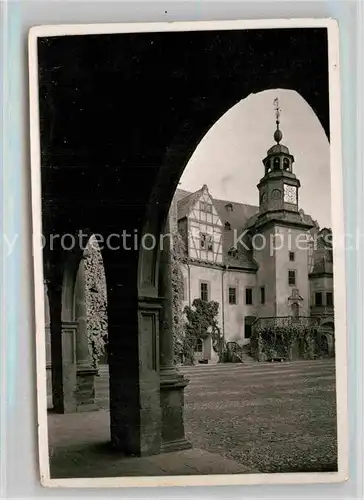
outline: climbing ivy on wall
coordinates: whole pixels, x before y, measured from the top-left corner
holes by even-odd
[[[99,359],[105,352],[107,341],[108,326],[107,315],[107,292],[103,261],[101,253],[96,238],[92,235],[84,252],[86,291],[87,329],[88,340],[94,366],[96,367]]]
[[[268,326],[261,328],[253,328],[250,344],[252,356],[259,361],[270,361],[278,358],[291,360],[294,347],[298,350],[299,357],[305,359],[314,359],[318,354],[317,331],[316,327],[297,324],[292,322],[282,326],[276,325]]]
[[[91,237],[87,246],[84,252],[85,264],[86,296],[87,320],[87,333],[94,366],[96,366],[100,357],[107,351],[108,333],[107,310],[107,289],[102,256],[98,246],[96,238]],[[185,249],[182,238],[179,233],[174,231],[171,252],[172,309],[174,350],[175,362],[179,362],[186,343],[185,334],[185,323],[182,304],[183,302],[183,277],[181,266],[185,258]]]
[[[181,236],[176,229],[173,234],[173,238],[171,252],[171,273],[172,295],[172,318],[173,322],[172,326],[173,332],[174,358],[175,363],[180,362],[185,340],[185,324],[182,305],[183,301],[183,276],[181,266],[185,259],[185,246]]]
[[[212,336],[214,349],[220,354],[223,350],[223,343],[217,321],[219,306],[218,302],[205,302],[199,299],[195,299],[191,307],[187,306],[183,309],[183,298],[184,290],[183,275],[181,267],[187,260],[185,246],[182,238],[177,229],[173,233],[173,242],[171,250],[171,273],[172,295],[172,306],[174,357],[175,363],[194,364],[194,354],[197,338],[204,338],[209,332]]]

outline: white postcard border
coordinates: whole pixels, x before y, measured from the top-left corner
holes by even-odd
[[[283,28],[309,28],[318,27],[327,28],[328,36],[330,112],[330,146],[332,225],[334,237],[345,234],[343,203],[342,175],[341,122],[339,55],[339,31],[337,22],[333,19],[272,19],[266,20],[178,22],[108,24],[92,24],[39,26],[32,28],[29,33],[30,124],[33,243],[35,295],[37,393],[39,459],[41,482],[44,487],[111,487],[196,486],[280,484],[324,483],[341,482],[348,478],[348,426],[347,403],[347,357],[346,288],[338,285],[335,289],[335,326],[336,336],[336,380],[338,443],[338,472],[326,473],[239,474],[196,476],[144,477],[83,478],[50,479],[48,438],[45,340],[43,260],[40,242],[42,233],[41,204],[40,148],[37,41],[39,37],[96,34],[218,30],[262,29]],[[335,245],[334,254],[334,283],[346,283],[345,256],[344,246]]]

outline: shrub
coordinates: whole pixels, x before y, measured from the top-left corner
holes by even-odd
[[[278,358],[291,360],[294,346],[297,346],[299,353],[299,357],[305,359],[312,359],[317,355],[316,330],[315,326],[309,325],[299,321],[292,321],[292,319],[287,319],[284,324],[274,323],[273,320],[271,325],[259,325],[259,322],[253,329],[251,340],[251,351],[253,356],[259,361],[264,359],[271,360]],[[276,318],[278,320],[283,318]]]

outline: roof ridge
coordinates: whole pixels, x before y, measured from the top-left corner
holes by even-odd
[[[212,199],[218,202],[222,203],[231,204],[229,203],[234,204],[242,206],[256,208],[260,208],[258,207],[260,206],[247,203],[244,203],[232,200],[223,199],[214,197],[211,193],[209,193]],[[178,188],[175,190],[180,192],[180,193],[184,192],[188,192],[189,194],[183,197],[178,200],[178,203],[185,200],[191,196],[203,190],[203,188],[201,188],[193,192],[189,192],[189,191]]]

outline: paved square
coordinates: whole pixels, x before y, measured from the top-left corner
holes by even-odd
[[[108,375],[105,367],[97,379],[97,399],[103,409],[97,412],[62,415],[49,415],[49,441],[51,449],[52,477],[99,477],[108,476],[185,474],[187,470],[191,474],[220,473],[228,472],[253,473],[324,472],[337,470],[335,380],[335,368],[333,359],[287,363],[266,363],[202,365],[180,369],[190,381],[185,392],[185,423],[187,438],[193,445],[194,451],[179,452],[146,459],[130,459],[113,454],[105,444],[109,439],[108,386]]]
[[[335,367],[333,360],[317,360],[286,363],[272,363],[204,365],[181,369],[190,382],[185,392],[185,416],[187,437],[195,447],[219,454],[243,464],[247,469],[258,470],[263,473],[278,472],[320,472],[337,470]]]

